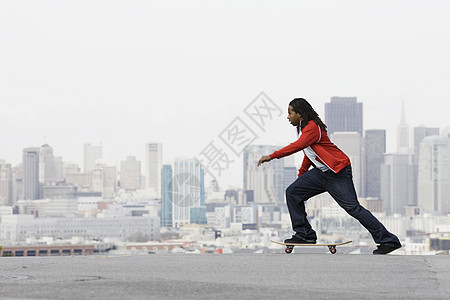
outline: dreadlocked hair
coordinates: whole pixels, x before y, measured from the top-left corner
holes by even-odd
[[[311,120],[315,122],[320,128],[326,132],[327,131],[327,127],[322,121],[317,113],[313,108],[305,99],[301,98],[294,98],[289,104],[295,112],[300,114],[302,116],[303,120],[297,128],[297,131],[300,132]]]

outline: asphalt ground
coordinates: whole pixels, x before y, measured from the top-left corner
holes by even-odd
[[[300,253],[284,254],[281,249],[279,253],[247,254],[166,254],[118,255],[43,257],[8,257],[0,258],[0,299],[212,299],[271,299],[275,298],[336,299],[449,299],[450,291],[450,256],[416,256],[388,255],[384,256],[366,255]]]

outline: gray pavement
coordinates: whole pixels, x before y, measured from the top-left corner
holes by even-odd
[[[405,256],[391,255],[383,256],[365,255],[294,253],[287,255],[280,250],[280,254],[168,254],[54,257],[14,257],[0,258],[0,299],[106,299],[257,299],[288,298],[303,299],[448,299],[450,292],[450,256]]]

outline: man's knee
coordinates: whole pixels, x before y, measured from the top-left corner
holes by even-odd
[[[294,188],[292,183],[291,185],[287,187],[286,192],[285,190],[286,197],[288,197],[294,194],[293,193]]]
[[[286,197],[286,203],[295,203],[298,198],[298,194],[297,196],[295,192],[295,188],[294,184],[292,184],[286,189],[285,193]]]
[[[293,182],[293,183],[288,186],[285,192],[286,196],[286,198],[290,198],[298,196],[298,189],[300,184],[299,184],[298,180],[297,180]]]

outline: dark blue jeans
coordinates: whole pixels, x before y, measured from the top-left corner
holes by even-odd
[[[317,240],[316,234],[307,220],[307,214],[305,210],[305,201],[312,197],[327,191],[339,205],[349,214],[360,222],[371,234],[374,240],[378,244],[384,244],[392,246],[400,245],[399,239],[393,234],[388,231],[377,218],[373,216],[370,212],[359,204],[354,186],[351,166],[347,166],[338,173],[330,172],[322,172],[320,169],[314,168],[303,174],[299,177],[287,188],[286,193],[287,204],[292,222],[292,227],[298,237],[307,240]]]

